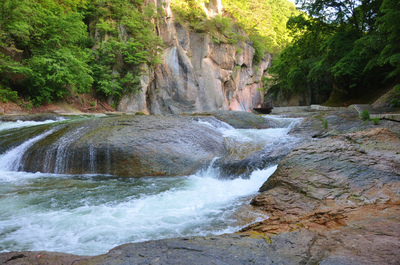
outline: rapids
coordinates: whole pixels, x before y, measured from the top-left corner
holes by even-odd
[[[10,251],[41,250],[64,252],[82,255],[95,255],[105,253],[113,247],[126,243],[177,237],[215,235],[234,232],[251,223],[267,218],[263,214],[248,210],[248,203],[261,186],[276,169],[276,165],[253,171],[248,178],[222,179],[218,178],[219,170],[212,163],[208,168],[189,176],[179,177],[161,177],[129,178],[106,175],[67,175],[36,172],[32,173],[19,171],[22,156],[25,150],[35,142],[51,133],[54,127],[0,154],[0,252]],[[252,144],[274,145],[291,138],[287,133],[298,120],[278,118],[277,122],[283,124],[281,128],[257,130],[237,130],[228,125],[217,120],[199,121],[203,126],[211,127],[221,132],[225,138]],[[21,122],[17,123],[0,123],[0,131],[21,126],[37,126],[38,122]],[[64,151],[60,145],[59,152]]]

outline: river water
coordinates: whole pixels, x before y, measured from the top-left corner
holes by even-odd
[[[211,164],[207,170],[200,171],[193,175],[181,177],[145,178],[123,178],[116,176],[92,175],[69,175],[21,172],[17,170],[25,145],[29,145],[33,138],[19,146],[0,154],[0,252],[10,251],[41,250],[63,252],[84,255],[95,255],[105,253],[113,247],[126,243],[185,236],[204,236],[235,232],[250,223],[260,221],[268,217],[260,213],[248,210],[248,204],[260,187],[276,169],[276,165],[254,171],[248,178],[218,179],[218,169]],[[237,130],[219,121],[198,121],[204,125],[219,131],[227,138],[240,142],[269,145],[276,145],[293,139],[287,135],[290,127],[299,120],[278,118],[276,122],[281,124],[280,128],[260,130]],[[0,122],[0,132],[16,127],[35,126],[53,121],[43,122]],[[46,137],[49,131],[37,137]]]

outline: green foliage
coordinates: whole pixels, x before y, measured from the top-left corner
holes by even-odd
[[[378,125],[379,123],[379,119],[380,121],[379,117],[376,117],[372,118],[372,120],[374,124],[374,125]]]
[[[397,98],[395,98],[390,101],[390,106],[393,107],[400,107],[400,100]]]
[[[161,63],[160,53],[161,55],[162,40],[154,33],[155,25],[153,22],[160,18],[156,8],[152,5],[144,6],[143,1],[116,0],[108,1],[102,1],[98,0],[96,6],[98,21],[95,26],[102,36],[100,43],[98,43],[99,48],[94,52],[95,60],[92,64],[91,68],[93,72],[94,82],[95,87],[98,92],[108,97],[112,97],[116,103],[121,98],[124,93],[138,89],[140,84],[141,64],[147,63],[152,66]]]
[[[376,24],[379,37],[384,37],[384,38],[379,48],[383,47],[380,51],[379,56],[377,60],[380,65],[385,65],[389,66],[390,72],[387,77],[391,78],[400,76],[400,10],[400,4],[398,1],[390,0],[383,0],[379,10],[382,15],[378,18]]]
[[[361,112],[359,116],[361,120],[362,119],[363,121],[367,121],[370,120],[370,114],[368,110],[365,110]]]
[[[126,92],[138,87],[141,64],[145,63],[153,65],[161,62],[160,53],[163,40],[154,33],[155,25],[160,16],[158,10],[152,5],[145,5],[143,0],[62,0],[0,0],[0,73],[1,77],[0,81],[2,100],[14,100],[18,92],[36,105],[46,102],[51,102],[71,93],[87,93],[94,86],[100,94],[113,97],[116,101]],[[90,23],[90,30],[95,29],[101,36],[95,35],[96,39],[90,37],[85,22]]]
[[[239,31],[243,28],[253,44],[255,50],[254,59],[254,63],[259,63],[264,57],[266,52],[276,53],[280,51],[292,40],[292,36],[285,26],[285,24],[289,17],[298,12],[293,4],[285,0],[258,0],[254,1],[236,0],[228,0],[222,1],[225,10],[229,13],[230,17],[222,16],[218,15],[212,18],[208,18],[204,10],[204,6],[209,1],[197,0],[176,0],[171,3],[176,19],[180,24],[189,26],[194,31],[208,34],[215,43],[224,43],[235,44],[239,41],[245,41],[246,39]]]
[[[285,0],[255,0],[251,1],[241,0],[223,0],[222,2],[226,11],[238,21],[242,28],[244,28],[255,46],[256,52],[256,61],[258,61],[260,57],[264,57],[264,51],[275,53],[280,52],[292,39],[292,34],[286,29],[285,24],[288,21],[289,17],[299,14],[299,13],[293,4]]]
[[[65,3],[65,9],[53,1],[36,1],[32,0],[20,1],[2,0],[3,8],[0,12],[2,22],[0,30],[2,53],[0,57],[0,73],[3,77],[1,83],[6,87],[22,93],[36,105],[40,105],[43,102],[49,102],[62,97],[72,91],[85,92],[90,88],[93,80],[87,63],[90,59],[89,53],[79,46],[87,36],[86,25],[82,22],[83,16],[73,10],[81,5],[72,1]]]
[[[300,31],[304,34],[296,36],[294,42],[285,48],[274,61],[270,72],[273,76],[272,89],[279,90],[287,94],[295,92],[302,92],[308,89],[312,85],[316,86],[320,90],[324,90],[328,85],[327,83],[332,79],[332,75],[328,74],[329,64],[329,60],[323,60],[323,54],[321,52],[321,47],[314,45],[317,43],[325,43],[332,35],[332,29],[326,24],[307,17],[303,14],[295,17],[290,18],[287,25],[290,30],[295,34]],[[325,50],[329,51],[328,46]]]
[[[203,33],[208,34],[215,43],[221,44],[235,44],[239,41],[245,41],[247,38],[239,33],[239,29],[236,22],[231,18],[219,15],[208,19],[203,7],[206,1],[198,0],[187,0],[189,1],[180,0],[171,2],[171,7],[174,12],[176,20],[182,25],[186,25],[193,30],[199,33]]]
[[[303,10],[307,12],[308,16],[303,14],[289,19],[287,26],[289,30],[294,30],[294,39],[291,45],[287,46],[273,63],[271,72],[275,79],[271,88],[288,93],[296,92],[300,93],[306,89],[311,87],[319,91],[332,90],[334,87],[351,97],[357,97],[367,90],[371,91],[377,86],[382,87],[400,79],[400,19],[400,2],[391,0],[360,1],[354,0],[339,1],[329,0],[321,0],[311,1],[299,0]]]
[[[390,102],[390,106],[393,107],[400,107],[400,84],[397,84],[393,89],[394,97]]]
[[[176,18],[179,23],[184,24],[188,23],[192,29],[202,32],[204,28],[201,24],[208,18],[203,8],[204,2],[203,0],[176,0],[171,3],[171,7],[173,11],[176,15]]]
[[[85,93],[89,92],[93,81],[89,67],[87,63],[89,57],[84,53],[81,54],[72,52],[71,50],[64,47],[47,53],[42,55],[36,55],[26,61],[26,64],[29,70],[26,74],[26,78],[23,82],[23,84],[26,88],[24,93],[28,95],[35,105],[39,105],[43,102],[51,102],[56,99],[62,98],[63,96],[68,95],[73,91],[80,93]]]
[[[0,102],[16,102],[18,98],[18,93],[15,91],[13,91],[9,88],[4,88],[0,86]]]
[[[328,121],[326,118],[323,123],[324,128],[327,129],[328,129]]]

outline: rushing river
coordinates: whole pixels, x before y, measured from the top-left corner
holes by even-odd
[[[83,255],[93,255],[105,253],[113,247],[126,243],[175,237],[215,235],[234,232],[249,224],[266,218],[266,216],[247,209],[249,202],[259,188],[275,170],[274,166],[252,172],[249,178],[228,180],[219,179],[217,169],[212,166],[191,176],[154,178],[122,178],[115,176],[93,175],[66,175],[43,173],[31,173],[15,171],[15,163],[19,163],[23,146],[27,142],[0,155],[0,252],[8,251],[41,250],[64,252]],[[236,130],[224,123],[200,121],[204,126],[208,126],[220,131],[225,137],[241,142],[270,145],[287,141],[291,138],[287,134],[291,125],[298,120],[280,118],[275,120],[282,124],[281,128],[258,130]],[[0,130],[8,130],[13,127],[34,126],[52,121],[43,122],[0,122]]]

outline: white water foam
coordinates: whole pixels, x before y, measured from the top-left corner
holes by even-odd
[[[198,122],[199,123],[207,127],[211,128],[220,132],[223,133],[226,131],[233,130],[235,130],[235,128],[228,124],[217,119],[213,117],[211,117],[206,120],[204,119],[199,119]]]
[[[304,119],[302,118],[290,118],[282,116],[268,115],[263,115],[261,116],[265,119],[268,119],[273,121],[281,128],[287,128],[288,130],[287,132],[294,127],[300,123]]]
[[[19,128],[31,126],[35,126],[44,124],[57,122],[65,119],[62,117],[58,118],[60,119],[54,120],[36,121],[21,121],[19,120],[15,122],[0,122],[0,131],[5,130],[17,128]]]
[[[49,130],[35,137],[12,149],[5,153],[0,155],[0,171],[18,171],[23,155],[28,148],[38,141],[44,138],[48,135],[52,133],[53,133],[54,130]]]
[[[2,192],[4,196],[1,200],[0,226],[2,230],[0,237],[0,251],[23,250],[38,250],[59,251],[85,255],[93,255],[107,252],[111,248],[124,243],[193,235],[203,236],[213,234],[219,234],[236,231],[241,228],[233,219],[233,215],[241,204],[246,203],[242,198],[255,194],[264,181],[275,171],[276,166],[268,169],[254,172],[249,179],[221,180],[215,179],[211,170],[183,178],[174,178],[175,184],[162,192],[152,193],[151,189],[160,184],[161,179],[147,179],[144,185],[146,191],[140,194],[133,194],[117,201],[102,201],[101,197],[94,201],[88,195],[72,205],[65,205],[64,196],[56,197],[65,192],[65,196],[74,196],[72,190],[79,187],[67,187],[71,181],[67,178],[50,181],[48,185],[65,182],[57,189],[47,189],[41,185],[45,184],[40,178],[46,179],[46,175],[36,175],[40,181],[8,188]],[[86,188],[76,193],[95,191],[100,187],[90,189]],[[252,221],[261,221],[257,218]]]
[[[239,223],[237,219],[238,210],[241,206],[249,203],[250,198],[256,194],[259,188],[276,169],[276,166],[262,170],[254,171],[248,179],[221,180],[216,178],[218,170],[211,167],[206,170],[190,176],[182,177],[129,179],[87,175],[73,176],[37,173],[12,172],[18,163],[10,166],[14,154],[19,154],[40,138],[34,138],[1,156],[0,163],[7,161],[6,166],[0,164],[0,169],[8,169],[0,172],[0,236],[0,251],[37,250],[59,251],[83,255],[94,255],[104,253],[115,246],[125,243],[184,236],[203,236],[234,232],[251,222],[259,221],[267,217],[254,215],[246,218],[247,223]],[[287,138],[288,128],[257,130],[235,130],[230,126],[221,122],[203,122],[204,126],[218,130],[227,138],[235,139],[235,141],[258,142],[268,145],[271,141],[275,144]]]

